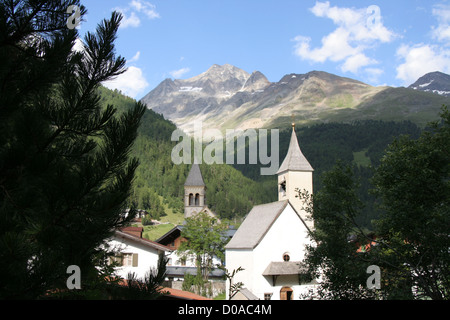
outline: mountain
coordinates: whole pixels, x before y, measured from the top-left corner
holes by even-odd
[[[420,91],[436,93],[443,96],[450,97],[450,75],[437,71],[435,72],[428,73],[421,77],[414,83],[409,86],[409,88]]]
[[[314,191],[319,191],[322,184],[322,173],[331,169],[338,159],[348,164],[355,164],[355,179],[360,182],[359,194],[365,205],[365,209],[357,220],[370,229],[372,220],[377,218],[374,197],[367,191],[371,189],[370,180],[373,171],[367,165],[377,165],[387,146],[397,135],[406,134],[416,139],[422,130],[410,121],[397,122],[375,121],[371,120],[351,123],[323,123],[295,128],[304,154],[314,169]],[[140,164],[137,170],[129,200],[129,203],[140,209],[145,209],[153,218],[182,224],[183,214],[183,187],[190,168],[188,164],[174,164],[170,156],[177,142],[171,141],[171,134],[177,127],[162,115],[151,110],[146,110],[143,117],[138,131],[138,135],[130,153],[139,159]],[[248,213],[254,205],[275,201],[277,197],[277,176],[261,176],[260,169],[264,164],[237,164],[233,166],[226,164],[207,164],[203,162],[200,166],[207,189],[207,203],[221,217],[238,221]],[[136,101],[123,95],[118,91],[99,87],[100,100],[103,106],[112,105],[121,113],[133,107]],[[287,126],[279,131],[279,159],[284,159],[289,145],[292,129]],[[284,78],[286,84],[275,85],[269,84],[271,90],[277,90],[281,95],[283,87],[288,93],[287,86],[296,86],[295,81],[305,81],[289,75]],[[329,74],[318,74],[326,81],[340,82],[340,90],[347,85],[354,87],[355,81],[336,78]],[[245,89],[266,78],[254,71],[252,80],[248,77]],[[403,93],[396,94],[385,93],[398,103]],[[262,89],[249,89],[251,93]],[[431,94],[419,92],[427,97]],[[414,90],[403,88],[408,91]]]
[[[226,64],[222,66],[214,65],[205,72],[189,79],[181,80],[166,79],[140,100],[147,104],[148,108],[162,114],[186,132],[191,134],[194,128],[192,122],[202,120],[204,128],[224,130],[228,128],[234,129],[286,127],[294,119],[297,124],[310,124],[334,121],[347,122],[358,120],[410,120],[422,126],[428,122],[437,119],[442,104],[450,104],[450,97],[443,96],[408,88],[396,88],[385,86],[375,87],[353,79],[342,77],[321,71],[312,71],[305,74],[289,74],[284,76],[277,82],[271,82],[259,71],[249,73],[232,65]]]

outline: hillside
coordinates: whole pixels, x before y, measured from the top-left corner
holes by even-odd
[[[450,97],[412,88],[374,87],[356,80],[337,76],[323,71],[312,71],[305,74],[287,74],[277,82],[271,83],[260,71],[255,71],[251,74],[234,66],[228,65],[214,65],[205,72],[189,79],[181,80],[166,79],[140,100],[151,109],[164,115],[187,133],[193,133],[193,121],[202,121],[204,127],[213,129],[282,128],[288,126],[294,116],[296,123],[307,125],[330,122],[348,122],[362,120],[375,120],[396,121],[409,120],[423,127],[426,123],[437,119],[442,104],[450,104]]]
[[[136,175],[130,201],[135,207],[147,210],[156,218],[163,216],[168,208],[182,217],[183,207],[184,183],[191,165],[185,164],[175,165],[171,159],[171,152],[176,143],[171,141],[171,134],[177,128],[174,124],[152,110],[147,110],[143,116],[136,140],[130,155],[137,157],[140,162]],[[255,204],[263,203],[268,199],[275,200],[275,193],[267,189],[264,185],[244,176],[240,171],[228,165],[208,165],[202,164],[201,168],[204,179],[208,187],[207,192],[207,200],[209,207],[223,218],[243,217]],[[120,112],[132,107],[136,101],[117,92],[101,87],[100,91],[102,104],[113,104]]]

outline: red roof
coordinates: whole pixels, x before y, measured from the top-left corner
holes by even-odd
[[[171,288],[163,287],[161,291],[162,292],[166,292],[170,296],[181,299],[190,300],[213,300],[190,292]]]

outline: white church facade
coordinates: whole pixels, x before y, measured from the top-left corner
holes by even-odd
[[[293,124],[292,133],[288,152],[278,172],[278,201],[256,206],[252,209],[227,245],[225,257],[227,272],[231,273],[239,268],[244,269],[236,273],[233,279],[233,283],[242,282],[242,289],[231,299],[242,300],[260,299],[271,300],[299,300],[302,294],[306,294],[315,287],[316,282],[306,283],[300,283],[299,276],[302,271],[299,264],[305,258],[305,246],[311,244],[309,233],[315,226],[302,208],[303,204],[297,196],[296,189],[305,190],[312,194],[313,190],[312,177],[313,169],[302,153],[300,149]],[[227,283],[226,293],[229,300],[229,283]]]

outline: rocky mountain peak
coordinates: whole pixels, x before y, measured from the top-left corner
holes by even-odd
[[[428,73],[418,79],[415,83],[411,84],[408,88],[416,90],[435,93],[444,96],[450,97],[450,75],[437,71],[435,72]]]

